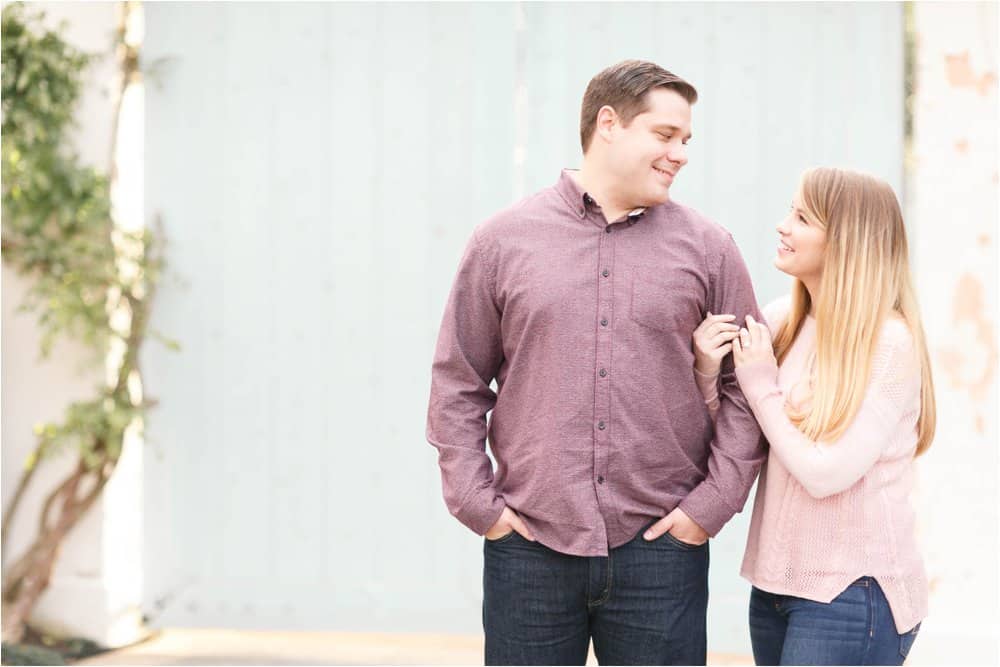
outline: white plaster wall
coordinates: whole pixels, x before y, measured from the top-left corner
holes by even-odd
[[[902,7],[885,3],[309,3],[149,3],[144,57],[163,66],[146,88],[146,220],[162,214],[170,244],[169,280],[160,294],[153,320],[184,345],[176,356],[152,345],[144,356],[147,386],[163,403],[151,416],[147,433],[159,443],[146,450],[145,603],[155,625],[402,632],[476,633],[481,630],[482,541],[446,513],[435,452],[423,441],[431,360],[442,309],[462,249],[473,226],[524,194],[552,184],[562,167],[579,165],[578,117],[581,94],[595,71],[626,57],[649,58],[692,80],[700,91],[689,163],[673,194],[733,230],[764,303],[787,290],[787,279],[773,268],[774,225],[786,209],[802,167],[827,163],[863,166],[901,189],[903,172]],[[748,584],[738,576],[750,509],[728,524],[712,548],[709,649],[718,652],[749,654]]]
[[[908,216],[917,284],[933,362],[938,403],[937,437],[930,451],[920,461],[919,517],[931,586],[930,614],[911,653],[911,664],[997,664],[998,611],[997,402],[997,246],[998,242],[997,45],[998,5],[992,2],[972,3],[915,3],[918,58],[914,138],[915,160],[908,185]]]
[[[918,502],[922,535],[932,587],[931,613],[910,656],[910,664],[996,664],[998,612],[997,539],[997,268],[997,5],[990,3],[917,3],[919,86],[916,111],[915,166],[906,184],[906,211],[918,288],[935,366],[939,409],[938,440],[922,461]],[[80,353],[67,344],[57,347],[54,362],[36,362],[37,338],[32,317],[13,314],[25,284],[3,267],[3,499],[9,500],[23,459],[31,445],[31,426],[38,421],[58,418],[68,401],[88,395],[99,374],[79,376],[74,372]],[[110,618],[129,607],[136,580],[116,589],[108,572],[109,552],[127,549],[120,541],[110,542],[109,511],[102,506],[70,538],[59,562],[51,590],[39,606],[39,615],[95,637],[106,636]],[[106,167],[112,98],[99,90],[112,80],[114,62],[107,57],[93,69],[80,111],[76,145],[84,159]],[[69,40],[89,50],[107,49],[116,20],[113,3],[31,3],[50,12],[50,21],[70,19]],[[233,620],[255,610],[219,603],[211,618]],[[14,526],[12,555],[29,539],[32,525],[25,520]],[[166,536],[155,547],[197,555],[198,545],[176,545]],[[26,516],[36,513],[41,495],[38,488],[26,501]],[[183,494],[185,480],[164,477],[159,482]],[[434,268],[435,280],[447,282],[451,264]],[[442,515],[436,492],[420,500]],[[369,535],[374,526],[354,526],[352,534]],[[177,618],[189,618],[196,610],[187,607]],[[345,28],[338,38],[349,39],[354,33]],[[507,109],[494,112],[507,123]],[[201,448],[190,455],[198,459],[207,452]],[[245,514],[240,520],[253,524],[253,514]],[[54,469],[42,478],[53,480],[58,477]],[[370,590],[373,603],[381,591]],[[115,540],[133,538],[128,532]],[[251,104],[242,113],[255,113]]]
[[[133,572],[123,579],[127,567],[108,568],[110,562],[121,562],[123,553],[139,554],[138,531],[108,530],[112,526],[121,526],[121,509],[140,504],[134,481],[140,478],[135,447],[127,447],[118,470],[98,502],[67,538],[55,566],[50,586],[38,603],[32,621],[54,630],[89,637],[108,644],[122,643],[135,637],[138,614],[139,582]],[[80,370],[86,355],[80,346],[60,340],[48,360],[41,360],[38,353],[40,336],[35,314],[17,312],[30,283],[4,264],[2,271],[2,492],[4,508],[11,499],[22,473],[24,460],[34,446],[33,428],[36,423],[61,420],[65,409],[72,401],[90,398],[104,377],[101,367]],[[99,55],[86,74],[71,136],[73,148],[84,163],[106,172],[109,166],[116,67],[113,50],[118,7],[116,2],[26,2],[29,12],[45,11],[45,26],[59,29],[64,38],[75,47]],[[3,554],[4,565],[16,559],[35,537],[41,505],[49,490],[72,469],[76,458],[70,453],[46,464],[37,472],[10,531],[10,549]]]

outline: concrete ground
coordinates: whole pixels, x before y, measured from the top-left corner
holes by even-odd
[[[482,636],[373,634],[325,632],[285,632],[171,628],[158,632],[144,642],[84,660],[75,664],[86,665],[382,665],[458,664],[479,665],[483,663]],[[718,654],[708,654],[708,665],[753,665],[752,657]],[[592,652],[587,665],[597,664]]]

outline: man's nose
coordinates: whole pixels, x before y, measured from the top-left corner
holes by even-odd
[[[681,144],[671,150],[668,156],[670,161],[682,166],[686,164],[688,160],[687,153],[687,149],[685,145]]]

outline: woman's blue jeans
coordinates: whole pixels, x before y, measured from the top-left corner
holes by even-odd
[[[610,551],[608,557],[580,557],[558,553],[536,542],[529,542],[515,532],[484,544],[484,582],[483,621],[485,633],[485,660],[487,665],[585,665],[591,638],[598,661],[603,665],[704,665],[706,660],[706,616],[708,593],[709,544],[695,546],[680,543],[668,533],[648,543],[640,534],[628,543]]]
[[[791,596],[775,594],[752,588],[749,611],[750,632],[755,664],[760,665],[902,665],[919,631],[919,625],[903,635],[897,633],[888,602],[876,580],[870,577],[862,577],[854,582],[830,603],[822,603]]]

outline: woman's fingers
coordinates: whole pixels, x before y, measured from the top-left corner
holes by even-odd
[[[734,338],[738,336],[738,327],[736,330],[730,331],[723,331],[719,332],[712,337],[711,341],[712,347],[718,347],[733,340]]]
[[[698,348],[704,353],[709,353],[720,358],[730,353],[742,355],[746,349],[758,343],[769,339],[769,332],[764,325],[755,321],[752,316],[746,316],[746,322],[747,326],[742,328],[733,323],[736,319],[735,315],[727,314],[713,314],[709,312],[707,316],[694,332]]]
[[[739,332],[739,327],[735,325],[719,322],[709,324],[704,330],[704,335],[710,338],[713,338],[721,332],[730,331],[735,332]]]
[[[714,315],[709,312],[706,317],[701,323],[698,328],[699,329],[712,327],[714,325],[722,323],[730,322],[736,319],[736,316],[731,314],[722,314]]]
[[[747,328],[750,333],[752,344],[759,344],[762,342],[761,333],[761,324],[756,321],[753,316],[749,314],[746,316]]]
[[[770,341],[771,338],[770,331],[766,324],[760,323],[758,321],[757,325],[760,337],[762,341]]]

